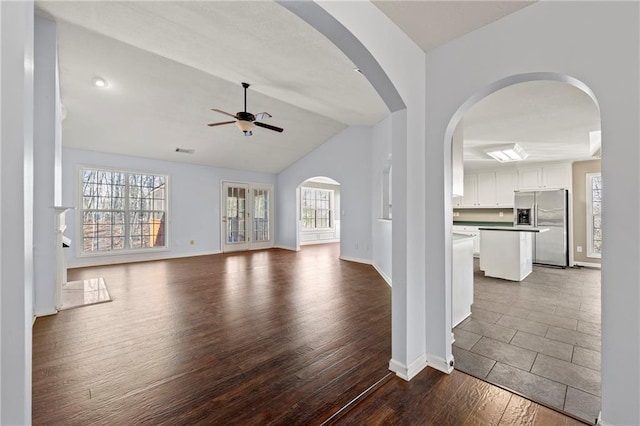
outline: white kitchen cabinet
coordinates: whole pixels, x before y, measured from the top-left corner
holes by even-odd
[[[518,173],[520,190],[556,189],[569,189],[571,186],[571,163],[565,163],[563,164],[546,165],[540,167],[519,169]]]
[[[453,232],[463,235],[469,236],[473,238],[473,254],[476,258],[480,256],[480,232],[477,226],[467,226],[453,225]]]
[[[514,193],[518,188],[518,175],[516,171],[505,171],[501,172],[496,172],[496,203],[498,207],[513,207],[514,201]]]
[[[540,189],[542,185],[542,169],[539,167],[535,168],[524,168],[518,170],[518,174],[519,190],[533,190]]]
[[[571,182],[571,166],[568,164],[561,164],[555,165],[544,166],[542,169],[542,182],[544,188],[562,189],[566,189],[570,188]]]
[[[480,207],[486,207],[491,208],[497,206],[496,197],[496,174],[493,172],[486,173],[477,173],[477,198],[476,205]]]
[[[512,208],[514,200],[514,190],[531,190],[571,188],[571,164],[567,163],[555,164],[542,164],[536,167],[530,166],[514,168],[484,170],[465,174],[463,180],[464,196],[453,198],[452,204],[454,208]]]
[[[464,177],[464,195],[461,199],[460,207],[478,207],[477,198],[477,174],[466,174]]]
[[[473,303],[473,267],[472,246],[471,241],[464,236],[454,234],[452,240],[452,272],[451,303],[452,327],[454,327],[471,315],[471,306]]]

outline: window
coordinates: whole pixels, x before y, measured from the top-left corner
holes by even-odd
[[[387,167],[383,171],[383,177],[382,181],[383,185],[382,192],[382,219],[392,219],[392,165],[389,163]]]
[[[597,258],[601,258],[602,238],[602,221],[601,217],[602,205],[602,179],[600,173],[588,173],[586,176],[586,188],[587,192],[586,196],[587,210],[587,257]]]
[[[308,229],[331,228],[333,220],[331,206],[332,208],[333,191],[329,190],[309,188],[303,187],[301,201],[302,210],[301,215],[303,228]]]
[[[165,248],[167,194],[166,188],[167,176],[109,170],[83,168],[80,172],[82,205],[82,253],[103,253],[127,250],[161,248]]]

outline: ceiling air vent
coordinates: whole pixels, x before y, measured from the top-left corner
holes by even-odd
[[[195,149],[176,148],[175,148],[175,152],[189,154],[193,154],[195,151]]]

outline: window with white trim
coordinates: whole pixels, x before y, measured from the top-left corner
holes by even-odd
[[[602,240],[602,220],[601,216],[602,208],[602,180],[601,173],[588,173],[586,176],[586,181],[587,227],[587,257],[596,258],[601,258]]]
[[[333,194],[332,190],[321,189],[302,187],[301,202],[301,216],[303,229],[322,229],[331,228],[333,224],[332,212]]]
[[[167,201],[167,176],[143,173],[87,168],[81,168],[80,173],[82,254],[118,252],[130,250],[165,248]]]

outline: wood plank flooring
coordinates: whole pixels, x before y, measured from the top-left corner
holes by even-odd
[[[278,249],[69,270],[69,280],[105,277],[113,302],[63,311],[56,315],[37,319],[33,331],[33,423],[55,425],[116,424],[257,424],[321,424],[375,382],[387,375],[390,352],[390,289],[371,266],[338,260],[339,246],[335,245],[308,246],[298,253]],[[519,413],[524,410],[512,400],[517,397],[458,372],[448,376],[428,368],[409,384],[394,377],[336,421],[356,423],[365,417],[375,423],[387,423],[386,418],[405,425],[422,418],[420,413],[438,412],[437,420],[459,422],[469,418],[470,413],[493,424],[508,415],[510,406]],[[542,409],[533,404],[529,410],[539,413]],[[386,403],[375,403],[382,397]]]

